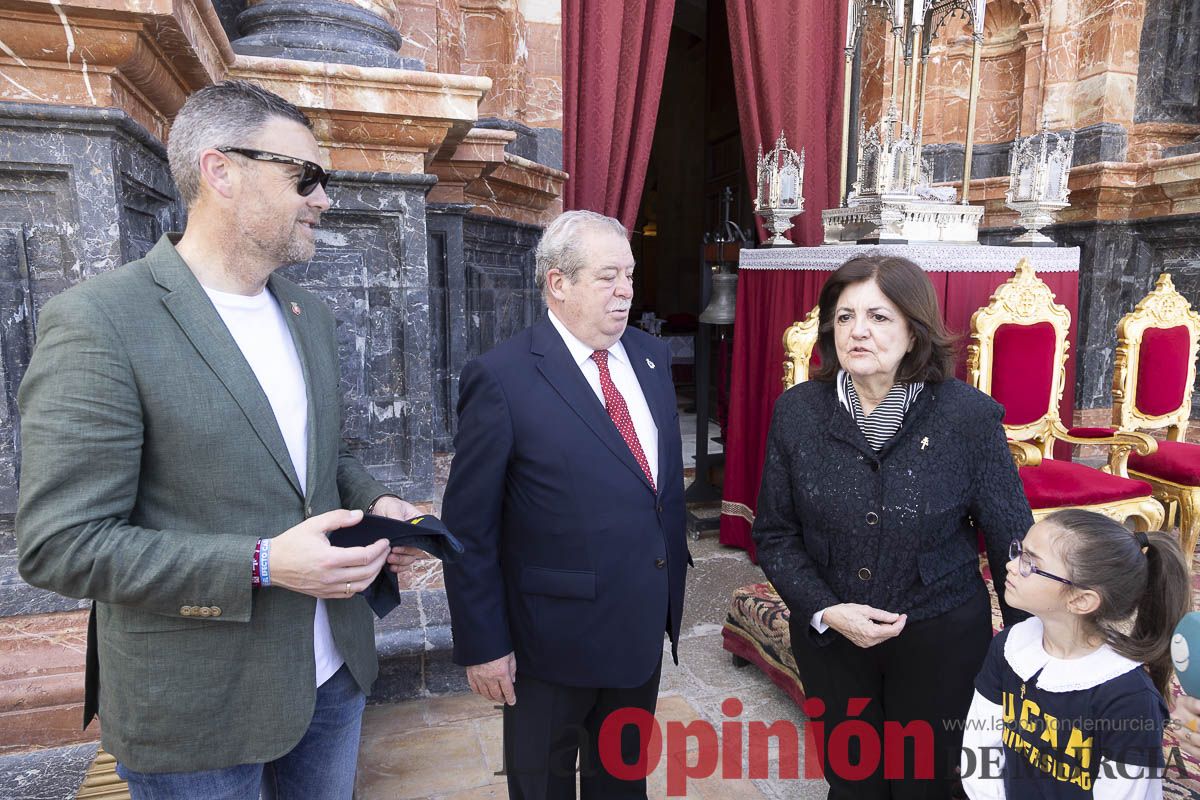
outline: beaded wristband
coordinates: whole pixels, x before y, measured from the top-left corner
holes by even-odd
[[[252,563],[252,587],[261,587],[260,563],[261,555],[261,551],[263,540],[259,538],[256,542]]]

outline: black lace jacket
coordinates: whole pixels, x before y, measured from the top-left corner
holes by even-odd
[[[791,611],[793,636],[805,632],[817,644],[827,643],[835,633],[818,634],[809,622],[816,611],[842,602],[859,603],[910,616],[909,621],[927,620],[968,601],[982,580],[978,565],[976,526],[983,531],[992,574],[1003,577],[1010,540],[1023,537],[1032,524],[1032,514],[1006,443],[1000,404],[962,382],[928,383],[908,411],[901,429],[875,454],[851,416],[838,402],[833,383],[809,381],[784,392],[775,405],[752,535],[763,570]],[[1006,626],[1028,616],[1004,604],[1002,578],[995,583]]]

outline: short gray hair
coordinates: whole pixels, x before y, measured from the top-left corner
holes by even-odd
[[[562,213],[547,226],[537,247],[535,256],[536,262],[535,278],[537,286],[544,294],[548,270],[557,269],[573,283],[581,268],[586,265],[586,254],[581,248],[581,234],[587,230],[601,232],[608,231],[628,240],[629,236],[627,229],[616,219],[592,211],[576,210]]]
[[[199,198],[201,182],[198,157],[204,150],[224,146],[247,146],[254,135],[274,116],[300,123],[311,130],[312,124],[300,109],[285,99],[247,81],[229,80],[205,87],[192,94],[179,110],[170,128],[168,140],[168,157],[171,174],[185,205],[189,207]]]

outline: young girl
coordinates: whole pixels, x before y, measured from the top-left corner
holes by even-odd
[[[1031,528],[1023,541],[1013,541],[1006,576],[1006,599],[1010,605],[1034,615],[996,635],[976,682],[976,691],[966,724],[961,767],[966,793],[974,800],[982,798],[1121,798],[1127,800],[1162,797],[1164,700],[1171,674],[1169,643],[1176,623],[1191,607],[1190,576],[1175,538],[1165,533],[1131,533],[1118,523],[1093,512],[1071,509],[1055,512]]]

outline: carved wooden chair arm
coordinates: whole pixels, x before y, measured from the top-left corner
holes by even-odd
[[[1019,467],[1024,466],[1036,466],[1040,464],[1042,460],[1042,452],[1035,446],[1027,442],[1008,440],[1008,445],[1015,464]]]
[[[1157,441],[1149,435],[1141,432],[1096,428],[1075,428],[1068,430],[1057,423],[1052,433],[1054,439],[1074,444],[1102,445],[1110,448],[1107,471],[1116,476],[1128,478],[1127,465],[1129,455],[1134,452],[1143,457],[1157,452]]]

